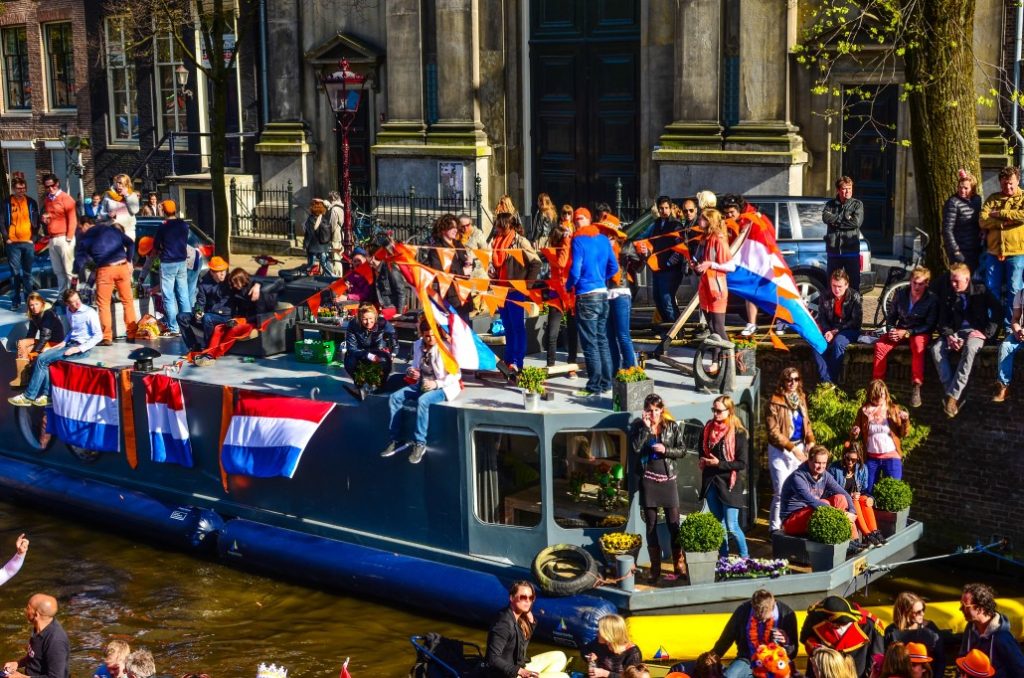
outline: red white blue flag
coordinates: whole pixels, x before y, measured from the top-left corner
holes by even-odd
[[[293,477],[305,448],[315,432],[334,407],[334,403],[287,397],[257,392],[239,392],[221,451],[221,460],[224,471],[229,474],[257,477]]]
[[[47,431],[67,444],[95,451],[118,452],[120,448],[119,414],[115,374],[111,370],[65,361],[59,361],[50,365],[51,391],[51,404],[47,413]]]
[[[193,460],[183,394],[180,381],[165,375],[147,375],[142,379],[145,389],[149,431],[152,453],[152,461],[160,463],[173,463],[188,467],[193,467]]]

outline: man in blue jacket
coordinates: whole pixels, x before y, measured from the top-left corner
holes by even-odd
[[[982,651],[988,657],[995,672],[992,678],[1006,678],[1024,676],[1024,654],[1017,642],[1008,619],[998,612],[993,589],[986,584],[970,583],[963,587],[960,609],[967,623],[959,653],[962,657],[975,649]]]
[[[154,240],[154,248],[160,260],[160,282],[166,320],[168,328],[163,336],[174,337],[181,335],[178,320],[179,313],[190,314],[192,310],[192,302],[188,289],[186,260],[189,229],[188,223],[177,217],[176,203],[172,200],[163,200],[162,209],[168,217],[157,229]]]
[[[210,259],[207,272],[198,282],[196,302],[192,312],[182,312],[178,314],[178,325],[183,340],[190,351],[200,351],[207,347],[214,328],[218,325],[229,322],[232,318],[232,300],[235,292],[227,281],[228,262],[221,257],[215,256]],[[202,331],[202,341],[197,336],[197,331],[200,327]]]
[[[807,534],[808,524],[815,509],[820,506],[832,506],[845,512],[851,524],[851,550],[858,551],[863,550],[863,546],[856,540],[857,532],[855,525],[856,515],[853,511],[853,500],[843,487],[830,474],[826,473],[830,456],[828,449],[820,445],[814,445],[809,451],[807,461],[789,476],[784,483],[781,490],[781,513],[784,533],[794,536],[802,536]]]
[[[112,223],[94,225],[84,219],[79,230],[81,234],[76,240],[73,270],[80,279],[85,279],[87,262],[91,260],[95,266],[96,292],[96,307],[99,314],[103,338],[99,345],[106,346],[112,345],[113,335],[112,294],[116,287],[121,302],[127,338],[133,342],[137,328],[137,317],[132,288],[135,245],[133,240]]]
[[[611,243],[591,222],[591,214],[587,208],[578,208],[573,215],[576,227],[571,246],[572,263],[566,279],[566,289],[575,294],[578,333],[584,354],[588,378],[585,389],[575,392],[577,396],[587,397],[598,396],[612,389],[612,364],[607,335],[607,325],[609,310],[607,281],[618,272],[619,268]]]

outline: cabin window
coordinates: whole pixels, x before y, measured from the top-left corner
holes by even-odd
[[[600,527],[620,521],[624,524],[629,504],[627,469],[627,450],[625,434],[620,430],[602,430],[561,431],[552,440],[554,504],[555,521],[564,528]]]
[[[537,526],[541,521],[543,499],[541,482],[540,439],[533,432],[522,429],[494,429],[474,430],[476,516],[483,523],[527,527]]]

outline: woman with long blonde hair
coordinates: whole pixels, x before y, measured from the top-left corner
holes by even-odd
[[[910,426],[908,411],[892,402],[885,380],[875,379],[868,386],[865,402],[859,410],[850,434],[852,438],[859,438],[864,446],[867,458],[868,482],[862,491],[871,495],[875,483],[880,477],[880,472],[884,472],[886,476],[898,479],[902,479],[902,453],[901,440],[908,434]]]
[[[814,678],[857,678],[856,669],[852,659],[831,648],[822,646],[815,649],[811,655],[808,665],[808,675]]]
[[[140,196],[134,189],[131,177],[126,174],[118,174],[113,178],[111,187],[104,194],[97,218],[97,223],[113,223],[122,229],[124,233],[134,240],[135,234],[136,216],[140,210]]]
[[[553,226],[557,225],[558,221],[558,213],[550,197],[547,193],[539,193],[537,200],[537,213],[532,223],[533,241],[547,235]]]
[[[609,676],[620,676],[626,667],[638,665],[642,662],[641,651],[631,639],[624,618],[616,614],[609,614],[599,619],[597,638],[582,649],[583,659],[594,666],[592,676],[603,678]]]
[[[727,557],[729,552],[729,535],[736,541],[739,555],[743,558],[750,557],[744,533],[739,524],[740,510],[745,506],[744,483],[744,472],[746,468],[747,432],[736,413],[735,404],[729,395],[721,395],[714,400],[711,407],[712,417],[704,426],[701,443],[701,452],[698,464],[702,472],[700,498],[706,500],[709,510],[721,523],[726,531],[726,537],[719,549],[719,557]]]
[[[920,644],[926,647],[932,669],[937,676],[942,676],[946,665],[945,650],[939,630],[935,623],[926,619],[927,604],[921,597],[911,591],[905,591],[898,594],[893,604],[893,622],[886,627],[884,634],[884,640],[886,648],[896,642],[906,643],[908,651],[914,645]]]
[[[716,334],[723,340],[728,338],[725,322],[725,316],[728,299],[728,288],[726,280],[726,273],[735,270],[735,264],[731,262],[732,255],[730,251],[727,231],[720,212],[713,208],[706,208],[701,212],[700,223],[704,231],[703,260],[696,267],[696,272],[701,276],[698,287],[701,310],[705,313],[711,333]],[[720,349],[710,351],[712,362],[708,372],[713,375],[719,371]]]

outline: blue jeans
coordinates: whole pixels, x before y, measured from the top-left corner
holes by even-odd
[[[178,313],[191,313],[192,307],[188,291],[186,263],[182,261],[170,263],[161,262],[160,269],[160,282],[165,314],[165,320],[170,331],[179,332]]]
[[[330,275],[331,269],[329,252],[323,252],[319,253],[307,252],[307,267],[312,267],[315,262],[319,263],[321,271],[320,275]]]
[[[200,270],[196,269],[186,269],[187,279],[188,296],[190,303],[190,307],[194,308],[197,295],[197,287],[200,276]]]
[[[873,459],[869,456],[865,463],[868,474],[867,486],[863,489],[864,493],[870,495],[874,485],[879,478],[879,470],[884,471],[886,477],[890,477],[898,480],[902,479],[902,459]]]
[[[583,351],[588,377],[586,390],[592,393],[602,393],[612,388],[612,363],[608,341],[607,329],[609,312],[607,293],[580,294],[576,299],[577,323],[580,341]]]
[[[446,398],[444,392],[440,389],[421,393],[418,383],[398,390],[389,396],[389,406],[390,414],[389,427],[391,439],[396,441],[400,439],[401,427],[399,416],[405,403],[411,400],[416,402],[416,414],[414,442],[426,444],[429,421],[429,407],[434,404],[444,402]]]
[[[1012,332],[1008,332],[1006,337],[1000,345],[998,353],[998,382],[1004,386],[1008,386],[1012,379],[1014,355],[1024,344]]]
[[[630,336],[631,298],[628,293],[614,298],[609,301],[608,329],[608,340],[613,376],[621,369],[632,367],[636,365],[636,354]]]
[[[201,326],[203,334],[201,338],[196,336],[196,327],[192,322],[192,312],[187,313],[179,313],[177,317],[179,329],[185,344],[191,350],[202,350],[207,347],[214,328],[218,325],[232,320],[228,315],[212,312],[205,313],[201,321]]]
[[[827,254],[827,274],[830,280],[834,270],[841,268],[846,271],[850,281],[850,288],[856,291],[860,291],[861,274],[860,267],[860,257],[859,253],[851,254],[835,255]]]
[[[1007,256],[1002,262],[992,254],[986,252],[981,255],[979,266],[985,283],[989,290],[998,298],[1004,309],[1004,327],[1009,328],[1012,315],[1012,303],[1015,296],[1024,286],[1024,255]]]
[[[844,330],[835,335],[827,345],[823,354],[813,353],[817,364],[820,382],[837,382],[842,369],[845,353],[849,344],[855,342],[861,333],[857,330]]]
[[[36,359],[29,384],[24,394],[26,398],[34,400],[43,395],[49,395],[50,389],[50,383],[49,366],[53,363],[65,359],[64,354],[69,347],[62,346],[43,351]],[[89,350],[72,355],[68,360],[76,360],[88,356]]]
[[[679,313],[678,303],[676,299],[676,294],[683,278],[683,270],[679,267],[664,269],[652,273],[653,283],[653,293],[654,301],[662,322],[674,322]]]
[[[750,557],[745,536],[739,524],[740,509],[726,505],[720,498],[716,487],[711,485],[705,498],[710,511],[721,523],[727,534],[719,550],[719,555],[727,558],[729,551],[729,534],[736,540],[739,555],[744,558]]]
[[[15,242],[6,245],[6,251],[11,272],[12,295],[11,299],[12,307],[21,303],[33,291],[33,287],[31,270],[34,259],[34,247],[32,242]]]
[[[525,309],[518,304],[509,303],[514,300],[525,301],[526,297],[522,293],[512,290],[506,296],[506,303],[498,310],[505,329],[505,346],[503,358],[506,364],[513,365],[519,370],[523,369],[527,348],[527,343],[525,323]]]
[[[741,658],[735,658],[730,664],[723,673],[723,678],[752,678],[753,676],[749,660]]]

